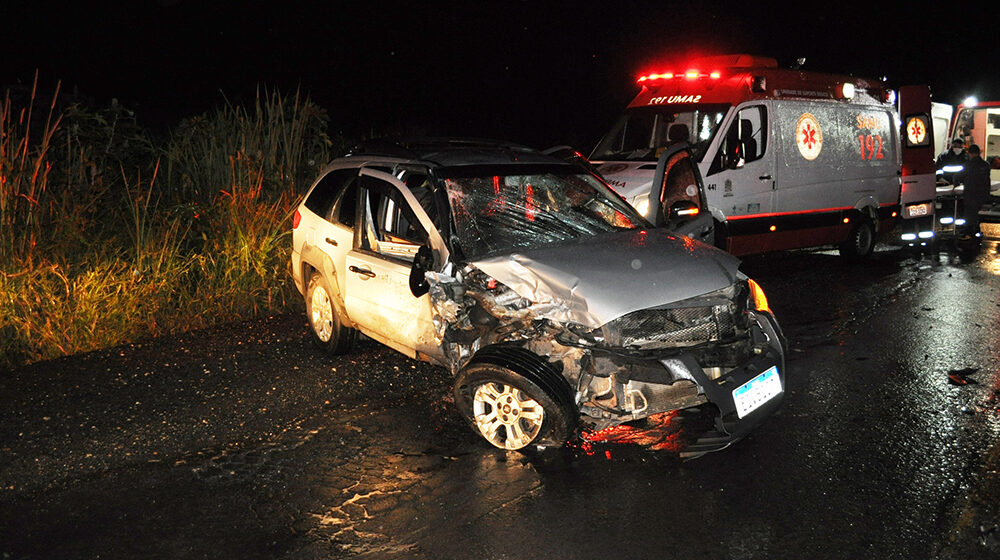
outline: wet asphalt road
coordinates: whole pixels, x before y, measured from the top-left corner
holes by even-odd
[[[790,341],[788,392],[783,407],[748,438],[721,452],[683,463],[676,453],[704,425],[702,416],[676,413],[654,434],[612,433],[615,440],[655,442],[658,452],[630,443],[602,441],[598,436],[531,458],[492,449],[464,424],[449,401],[449,374],[365,340],[348,356],[326,359],[311,348],[301,316],[279,317],[42,363],[0,375],[0,551],[4,558],[680,558],[787,559],[818,558],[1000,558],[1000,371],[1000,254],[989,244],[975,262],[965,263],[953,255],[914,256],[886,249],[865,265],[846,264],[832,253],[798,253],[748,259],[743,268],[763,285]]]

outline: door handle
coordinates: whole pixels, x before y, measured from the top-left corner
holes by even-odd
[[[334,246],[338,246],[338,243],[335,239],[328,237],[326,238],[325,239],[326,243],[330,244]]]
[[[360,268],[354,265],[349,266],[349,271],[368,277],[374,277],[377,275],[370,270],[366,269]]]
[[[759,177],[759,180],[764,181],[773,179],[771,178],[773,177],[769,174],[765,175],[763,175]]]

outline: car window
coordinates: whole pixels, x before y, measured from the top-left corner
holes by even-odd
[[[402,195],[393,185],[374,177],[364,176],[359,194],[362,205],[362,226],[359,247],[363,250],[370,251],[386,257],[411,262],[420,246],[428,243],[428,235]]]
[[[353,180],[342,190],[340,195],[337,199],[331,214],[336,222],[351,228],[355,226],[359,185],[357,180]]]
[[[311,211],[325,219],[331,219],[331,210],[337,197],[342,194],[344,188],[351,180],[357,176],[357,169],[353,168],[332,170],[322,177],[306,198],[304,205]]]

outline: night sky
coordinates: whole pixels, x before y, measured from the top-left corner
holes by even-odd
[[[0,0],[0,86],[29,82],[38,68],[42,86],[50,91],[59,79],[64,89],[103,105],[115,98],[136,111],[140,124],[163,128],[229,100],[237,102],[252,99],[258,84],[288,92],[300,87],[329,112],[332,132],[355,137],[372,133],[441,134],[501,138],[544,148],[556,144],[571,144],[587,152],[636,92],[635,76],[657,68],[657,60],[736,52],[773,56],[784,66],[803,56],[809,69],[888,79],[891,87],[914,83],[929,83],[936,101],[957,104],[968,94],[1000,99],[1000,13],[947,9],[963,5],[953,1],[929,12],[917,1],[907,13],[892,4],[813,2],[794,3],[740,2],[372,2],[276,2],[185,0],[133,0],[117,2],[61,2]]]

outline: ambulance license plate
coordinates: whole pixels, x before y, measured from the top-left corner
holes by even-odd
[[[732,392],[738,416],[742,418],[782,392],[781,383],[776,366],[775,365],[739,387]]]

